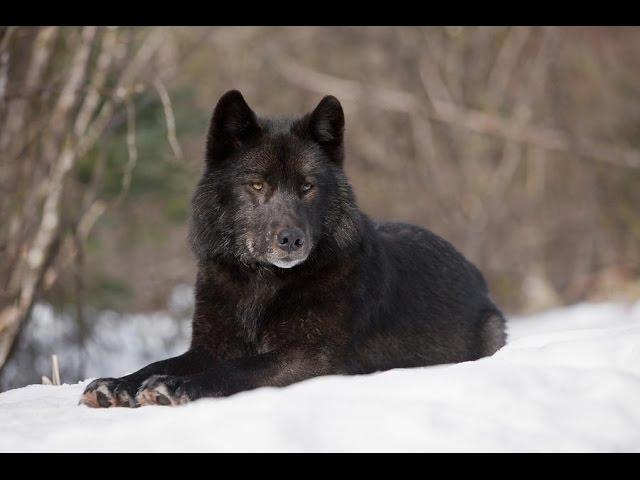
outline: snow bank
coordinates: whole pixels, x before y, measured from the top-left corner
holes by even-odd
[[[265,388],[223,399],[205,399],[177,408],[155,406],[136,409],[92,409],[76,404],[87,381],[73,385],[53,386],[33,385],[0,394],[0,451],[321,451],[587,451],[591,452],[640,451],[640,301],[634,306],[611,304],[584,304],[510,321],[510,344],[492,357],[462,364],[413,369],[402,369],[365,376],[316,378],[283,389]]]

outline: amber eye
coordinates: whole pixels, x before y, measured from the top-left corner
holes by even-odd
[[[313,186],[312,184],[307,182],[302,185],[302,190],[303,192],[307,192],[311,190]]]
[[[264,185],[262,182],[253,182],[251,185],[253,189],[259,191],[263,189]]]

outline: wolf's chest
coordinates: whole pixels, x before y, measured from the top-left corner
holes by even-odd
[[[323,324],[317,312],[294,305],[284,307],[265,304],[260,305],[241,305],[236,312],[236,322],[245,341],[253,347],[257,353],[265,353],[279,348],[286,345],[314,343],[317,339],[323,336]]]

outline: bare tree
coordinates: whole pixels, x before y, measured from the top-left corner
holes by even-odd
[[[140,35],[111,28],[88,27],[78,29],[49,27],[8,29],[3,32],[0,49],[0,70],[5,86],[0,92],[0,155],[2,159],[2,174],[0,181],[3,198],[0,214],[4,220],[0,229],[0,250],[2,254],[0,308],[0,370],[6,362],[38,296],[57,280],[59,265],[75,257],[99,216],[107,206],[97,197],[103,164],[101,157],[93,164],[93,184],[83,193],[79,208],[71,202],[79,196],[70,192],[69,175],[78,161],[90,152],[107,133],[110,123],[124,106],[130,126],[129,145],[130,160],[123,180],[124,190],[128,186],[135,161],[135,137],[133,97],[146,89],[150,81],[154,58],[167,34],[160,29],[148,29]],[[54,57],[58,60],[54,65],[50,60]]]

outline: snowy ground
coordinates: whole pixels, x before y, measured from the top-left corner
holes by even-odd
[[[593,452],[640,451],[640,301],[634,305],[584,304],[510,321],[510,344],[493,357],[474,362],[418,369],[406,369],[355,377],[327,377],[314,379],[283,389],[265,388],[224,399],[201,400],[178,408],[156,406],[136,409],[92,409],[76,404],[86,382],[74,385],[52,386],[35,385],[0,393],[0,451],[355,451],[586,451]]]

